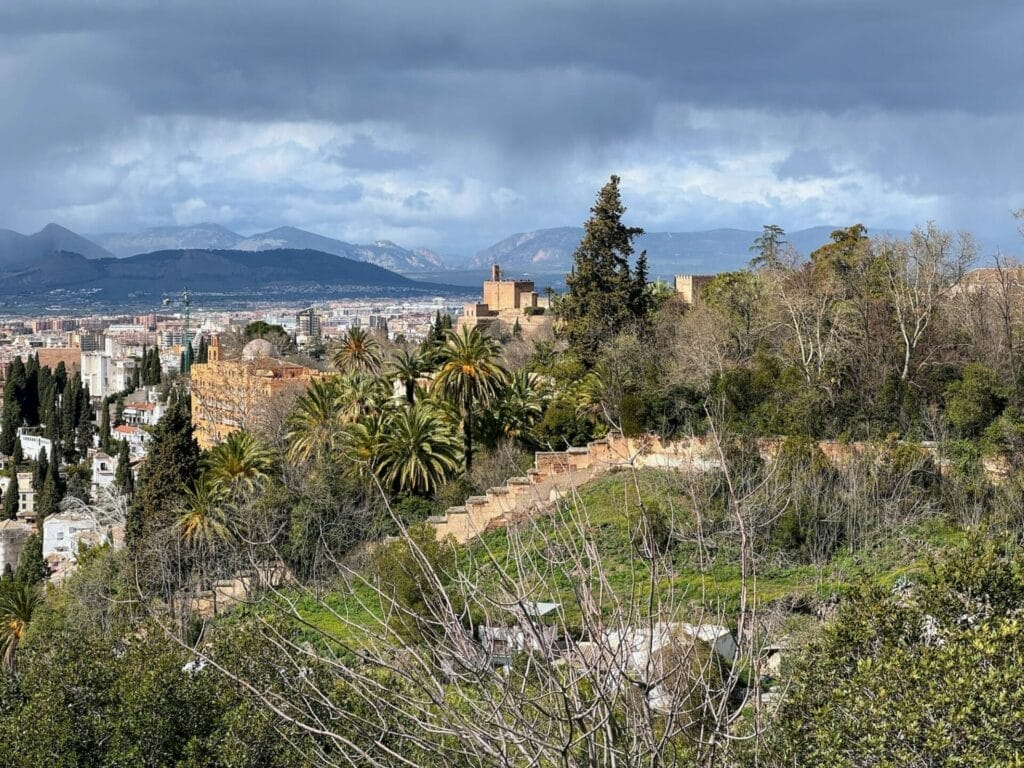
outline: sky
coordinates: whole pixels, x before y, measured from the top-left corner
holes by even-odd
[[[465,257],[514,232],[583,223],[599,186],[618,173],[629,223],[657,232],[780,224],[787,229],[863,222],[871,229],[908,229],[931,219],[948,229],[966,229],[1011,249],[1020,239],[1011,211],[1024,206],[1024,45],[1024,4],[1014,1],[912,0],[618,0],[450,0],[275,0],[2,0],[0,12],[0,226],[31,233],[52,220],[85,234],[212,221],[246,234],[288,224],[357,243],[383,239]]]

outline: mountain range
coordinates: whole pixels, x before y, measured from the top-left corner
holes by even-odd
[[[525,274],[555,286],[571,268],[572,256],[585,231],[580,227],[558,227],[514,234],[482,250],[467,260],[448,259],[445,263],[437,253],[423,248],[409,249],[385,240],[363,245],[349,243],[292,227],[281,227],[247,237],[215,223],[194,225],[159,227],[137,231],[84,236],[52,223],[33,235],[23,235],[10,230],[0,230],[0,272],[26,266],[41,257],[63,252],[79,254],[91,260],[125,258],[146,253],[169,251],[231,251],[249,253],[310,250],[376,266],[423,280],[467,286],[477,285],[492,264],[499,263],[508,275]],[[636,238],[636,251],[647,250],[650,275],[666,278],[676,273],[711,273],[739,268],[749,263],[751,245],[760,232],[755,230],[717,229],[691,232],[651,232]],[[827,242],[834,226],[821,226],[787,233],[786,241],[805,255]],[[904,237],[907,232],[887,231],[869,233]],[[991,243],[981,242],[982,254],[994,249]]]
[[[256,251],[229,249],[180,249],[159,251],[122,258],[88,258],[78,253],[56,250],[16,264],[0,265],[0,297],[13,305],[48,303],[99,303],[107,305],[150,303],[169,293],[178,293],[184,285],[210,302],[232,302],[260,300],[300,300],[345,297],[453,295],[462,292],[447,285],[414,280],[372,264],[309,249],[283,249]]]
[[[635,252],[646,251],[651,275],[667,275],[675,273],[711,273],[737,269],[749,263],[752,243],[762,233],[752,230],[730,229],[716,229],[704,231],[684,232],[649,232],[634,240]],[[515,234],[477,253],[471,261],[471,268],[484,268],[496,263],[509,270],[543,273],[567,272],[572,266],[572,254],[584,235],[583,227],[562,227]],[[787,233],[785,240],[803,254],[807,254],[829,241],[833,226],[821,226]],[[884,234],[901,235],[907,233],[887,232]]]
[[[426,249],[408,250],[384,239],[368,245],[353,244],[292,227],[281,227],[246,237],[213,222],[189,226],[152,228],[133,233],[112,233],[89,235],[89,239],[113,256],[124,257],[161,250],[206,249],[261,251],[284,249],[310,249],[376,265],[393,271],[410,272],[441,268],[441,257]]]

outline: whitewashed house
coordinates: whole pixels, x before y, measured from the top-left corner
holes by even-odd
[[[127,440],[131,456],[136,457],[146,456],[146,445],[150,437],[149,433],[137,426],[122,425],[112,429],[112,437],[116,440]]]
[[[100,489],[110,487],[114,482],[118,463],[117,458],[111,456],[102,451],[96,451],[92,457],[92,472],[91,481],[92,493],[96,494]]]
[[[43,523],[43,559],[53,557],[71,562],[75,561],[80,541],[92,544],[102,541],[102,531],[97,521],[91,517],[74,512],[68,512],[47,517]]]
[[[166,407],[164,403],[142,402],[136,402],[134,403],[126,403],[123,409],[123,418],[126,425],[131,426],[155,426],[165,413]]]

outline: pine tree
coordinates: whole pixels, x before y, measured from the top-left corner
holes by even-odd
[[[117,464],[114,482],[117,489],[121,494],[130,497],[134,494],[134,478],[130,464],[130,452],[127,440],[121,440],[117,458]]]
[[[752,267],[765,267],[772,268],[778,266],[782,252],[782,247],[785,243],[785,232],[782,227],[773,224],[763,226],[763,232],[754,242],[749,250],[755,254],[750,263]]]
[[[621,222],[626,209],[621,202],[618,176],[613,176],[599,192],[590,219],[584,224],[585,234],[574,254],[573,272],[565,279],[569,290],[560,305],[563,334],[584,363],[591,365],[595,362],[600,344],[632,325],[646,322],[650,309],[646,288],[646,257],[643,253],[638,261],[637,275],[632,273],[630,262],[633,252],[633,238],[643,234],[643,228],[628,227]]]
[[[19,510],[20,494],[18,479],[16,471],[12,471],[7,489],[3,497],[3,518],[12,520],[16,518]]]

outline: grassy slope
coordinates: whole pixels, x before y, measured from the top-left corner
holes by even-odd
[[[545,574],[537,585],[536,600],[560,602],[567,607],[566,620],[571,628],[579,617],[571,581],[558,569],[550,567],[551,556],[539,533],[549,538],[567,537],[578,542],[580,521],[596,544],[612,591],[622,601],[646,601],[651,589],[646,564],[637,556],[631,535],[639,511],[637,487],[646,504],[655,503],[684,523],[691,517],[690,503],[677,473],[645,469],[635,477],[629,472],[612,473],[579,489],[579,494],[551,515],[537,519],[511,536],[508,530],[495,530],[459,551],[459,570],[480,588],[497,595],[504,575],[514,574],[517,548],[530,562],[536,572]],[[759,606],[778,600],[813,599],[841,593],[863,580],[890,584],[899,577],[925,569],[928,552],[949,543],[958,534],[935,522],[910,530],[870,552],[851,553],[844,551],[824,566],[759,566],[754,591]],[[673,604],[686,606],[691,614],[731,615],[738,606],[741,586],[740,571],[733,549],[722,545],[712,566],[698,569],[694,546],[683,543],[676,546],[664,577],[656,582],[660,596]],[[375,624],[380,614],[371,589],[360,584],[354,588],[344,587],[328,595],[323,602],[357,626],[352,626],[312,599],[301,601],[301,614],[314,626],[347,643],[360,644],[358,626]],[[568,538],[561,546],[573,546]]]

